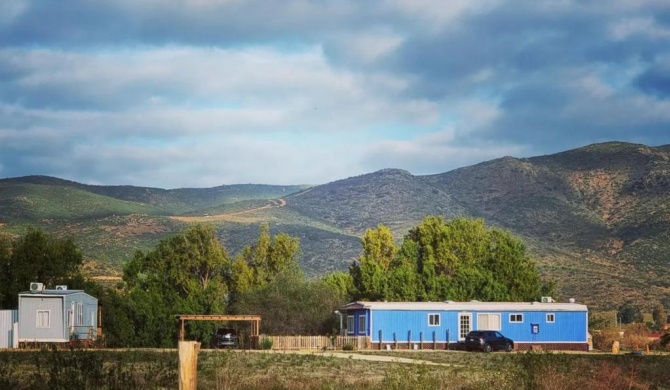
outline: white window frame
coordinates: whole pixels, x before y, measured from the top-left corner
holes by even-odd
[[[502,329],[502,317],[501,313],[477,313],[477,316],[478,330],[495,331],[501,331]],[[494,329],[492,327],[491,329],[487,328],[486,329],[482,328],[481,321],[482,323],[480,316],[495,316],[499,317],[497,323],[498,327]],[[489,322],[491,321],[486,321]]]
[[[348,315],[347,318],[347,334],[354,334],[355,330],[354,328],[355,324],[355,317],[352,315]]]
[[[524,317],[523,313],[510,313],[509,316],[509,323],[513,324],[517,324],[525,322],[524,321]],[[515,319],[512,318],[517,316],[520,316],[520,320]]]
[[[546,313],[546,322],[549,323],[555,323],[556,318],[555,313]],[[550,319],[551,316],[551,321]]]
[[[460,341],[465,340],[466,335],[471,331],[472,331],[473,325],[473,318],[472,313],[459,313],[458,316],[458,337],[459,335],[458,340]],[[463,319],[465,318],[469,319],[467,321],[468,328],[466,330],[463,326]]]
[[[77,326],[83,326],[84,324],[83,305],[82,303],[77,303],[77,316],[76,323],[77,321]]]
[[[50,310],[37,310],[36,313],[36,328],[38,328],[45,329],[50,328]],[[44,321],[45,317],[46,318],[46,323],[45,325]],[[44,313],[46,313],[46,317],[44,315]]]
[[[361,334],[366,334],[367,327],[366,324],[366,316],[364,315],[359,315],[358,318],[358,333]]]
[[[439,327],[441,324],[441,317],[440,313],[429,313],[428,316],[428,326],[433,327]]]

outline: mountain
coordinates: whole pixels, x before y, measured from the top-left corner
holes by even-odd
[[[524,240],[544,275],[555,281],[561,298],[571,297],[601,309],[610,309],[629,299],[650,306],[662,299],[670,299],[670,228],[670,145],[655,147],[617,142],[592,145],[552,155],[527,158],[506,157],[436,175],[417,176],[399,169],[388,169],[312,187],[300,186],[234,185],[202,189],[163,189],[127,186],[92,186],[50,177],[36,176],[0,180],[0,230],[19,235],[30,225],[50,232],[73,235],[92,264],[91,273],[118,274],[121,264],[132,256],[135,249],[151,249],[159,240],[191,223],[206,223],[215,225],[222,241],[231,254],[255,240],[260,222],[269,222],[273,233],[285,232],[300,238],[302,251],[301,264],[308,274],[317,275],[334,270],[344,270],[360,253],[360,238],[366,229],[382,224],[389,226],[398,240],[427,215],[482,217],[491,225],[508,229]]]

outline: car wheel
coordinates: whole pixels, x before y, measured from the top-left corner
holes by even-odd
[[[505,351],[508,352],[512,352],[513,348],[512,344],[510,343],[506,343],[505,347]]]
[[[484,352],[488,353],[492,352],[492,348],[490,344],[486,343],[484,346]]]

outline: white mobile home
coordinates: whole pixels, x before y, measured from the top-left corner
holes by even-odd
[[[44,289],[41,283],[31,283],[31,290],[19,294],[18,307],[19,318],[18,325],[19,342],[67,342],[71,340],[93,340],[97,339],[98,315],[98,300],[81,290],[68,290],[66,286],[56,286],[56,289]]]

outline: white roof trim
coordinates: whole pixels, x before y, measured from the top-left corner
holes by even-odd
[[[340,309],[345,310],[352,310],[359,309],[413,311],[429,310],[450,311],[488,311],[492,312],[509,311],[554,311],[587,312],[588,310],[586,305],[574,303],[551,303],[529,302],[421,302],[374,302],[358,301],[347,304]]]

